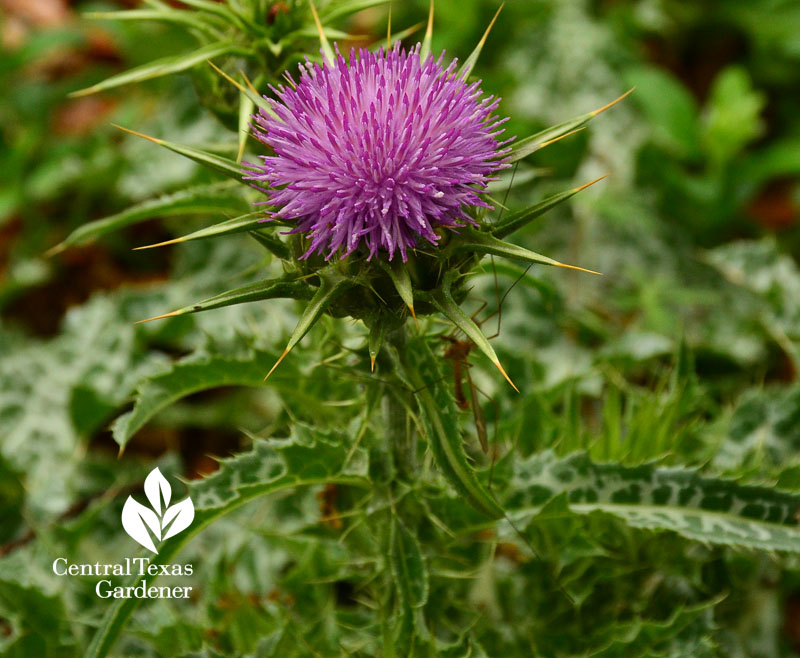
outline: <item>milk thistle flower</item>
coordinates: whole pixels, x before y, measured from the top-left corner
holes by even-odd
[[[498,141],[505,119],[492,115],[500,100],[491,96],[483,98],[478,81],[469,84],[455,72],[456,60],[444,67],[443,57],[420,59],[420,44],[406,52],[398,43],[389,50],[350,52],[349,63],[338,51],[333,64],[301,64],[299,82],[273,90],[281,102],[271,101],[274,116],[262,110],[254,116],[256,137],[275,152],[251,167],[247,177],[269,195],[268,205],[278,208],[268,216],[296,222],[292,231],[311,238],[303,259],[316,252],[326,252],[326,261],[338,253],[344,258],[365,244],[370,260],[382,249],[391,261],[398,250],[404,262],[421,238],[434,245],[441,239],[437,228],[455,229],[475,222],[466,211],[468,206],[490,208],[482,197],[493,174],[508,166],[506,141]]]

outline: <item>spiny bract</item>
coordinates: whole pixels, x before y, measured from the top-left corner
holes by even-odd
[[[506,142],[498,142],[503,120],[492,115],[500,100],[493,97],[482,98],[479,82],[468,83],[455,73],[455,60],[444,69],[442,56],[421,61],[419,44],[408,52],[397,44],[390,50],[350,52],[349,64],[337,50],[336,62],[322,66],[307,62],[300,66],[300,82],[273,90],[282,102],[270,101],[277,118],[261,110],[254,118],[256,137],[275,152],[258,164],[249,164],[246,178],[257,182],[277,210],[269,213],[270,217],[297,221],[292,233],[307,234],[311,241],[303,257],[327,250],[326,260],[339,252],[343,258],[365,244],[372,259],[380,249],[386,249],[390,261],[398,249],[404,262],[420,236],[434,245],[438,240],[437,227],[453,228],[474,222],[465,211],[466,206],[489,207],[481,197],[493,173],[508,166]]]

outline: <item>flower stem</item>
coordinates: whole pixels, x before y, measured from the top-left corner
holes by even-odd
[[[407,408],[398,391],[387,387],[383,401],[383,411],[387,436],[392,452],[397,478],[403,480],[412,480],[416,477],[417,463],[417,449],[415,437],[408,419]],[[407,336],[404,324],[387,334],[387,339],[402,357],[407,345]]]

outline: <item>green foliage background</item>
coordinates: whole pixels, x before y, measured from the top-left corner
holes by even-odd
[[[197,48],[180,24],[81,20],[76,13],[120,7],[82,1],[46,26],[7,3],[1,11],[0,188],[0,650],[7,656],[335,656],[795,656],[800,648],[800,530],[796,526],[800,500],[800,289],[798,211],[800,200],[800,9],[796,2],[510,0],[499,17],[476,69],[486,92],[501,94],[510,134],[522,136],[603,105],[635,85],[635,93],[574,136],[529,157],[506,204],[515,209],[608,173],[612,175],[536,221],[517,241],[524,246],[604,273],[603,278],[535,266],[503,300],[501,334],[491,342],[522,393],[513,392],[481,355],[472,355],[472,376],[488,397],[482,406],[501,456],[493,469],[479,448],[471,412],[458,417],[467,453],[510,517],[490,523],[452,491],[421,442],[419,483],[395,488],[377,375],[370,374],[364,326],[326,317],[264,384],[263,379],[298,319],[294,302],[264,301],[135,326],[138,321],[280,272],[280,264],[246,233],[132,253],[130,247],[169,240],[249,210],[223,187],[193,192],[219,178],[173,153],[113,129],[110,122],[235,158],[240,143],[227,106],[207,106],[219,79],[204,69],[70,100],[65,95],[132,67]],[[159,560],[194,564],[192,600],[147,600],[116,628],[121,637],[103,648],[97,629],[108,629],[110,603],[94,596],[95,578],[55,578],[51,561],[114,563],[141,553],[119,527],[122,504],[157,464],[175,485],[184,477],[198,512],[192,529],[159,553]],[[433,50],[466,57],[498,7],[488,0],[437,0]],[[375,42],[387,31],[385,6],[331,19],[330,26]],[[44,258],[44,253],[86,222],[105,217],[130,226]],[[475,279],[466,307],[488,316],[499,303],[489,265]],[[424,19],[428,3],[418,0],[393,5],[395,31]],[[125,209],[170,194],[156,222],[138,223]],[[497,262],[500,296],[524,270]],[[453,391],[447,364],[439,390]],[[441,357],[445,341],[427,341]],[[343,3],[318,3],[325,12]]]

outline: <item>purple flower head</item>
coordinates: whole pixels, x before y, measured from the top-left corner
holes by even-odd
[[[497,142],[505,120],[491,116],[500,99],[482,97],[478,82],[468,84],[455,73],[455,61],[444,69],[441,58],[421,61],[419,44],[408,53],[397,44],[389,51],[350,53],[349,63],[338,52],[335,65],[302,64],[299,82],[273,90],[282,102],[271,101],[278,120],[263,111],[254,116],[256,136],[276,154],[262,157],[264,162],[250,167],[247,179],[258,181],[276,210],[269,217],[296,220],[292,233],[308,234],[312,242],[303,257],[327,250],[326,260],[339,251],[343,258],[365,243],[371,259],[382,248],[388,251],[390,261],[398,249],[404,262],[420,236],[434,245],[438,240],[437,227],[455,228],[474,221],[465,212],[465,206],[489,207],[480,196],[496,171],[507,167],[505,142]]]

